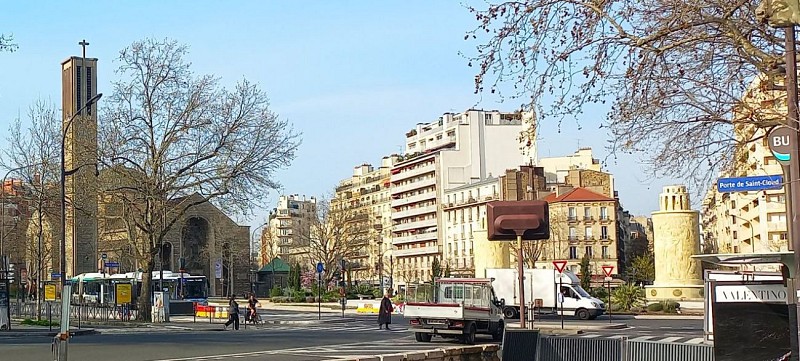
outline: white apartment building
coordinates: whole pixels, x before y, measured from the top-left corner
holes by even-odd
[[[475,277],[474,260],[474,240],[473,231],[486,230],[486,203],[491,201],[500,200],[501,185],[500,178],[493,177],[484,180],[445,191],[442,205],[443,215],[444,241],[442,253],[445,263],[449,265],[453,276]]]
[[[500,174],[507,169],[515,168],[521,164],[531,164],[531,149],[521,149],[521,144],[517,140],[522,131],[531,125],[523,121],[523,114],[471,109],[459,114],[446,113],[436,121],[425,124],[421,123],[406,134],[406,147],[402,161],[393,167],[391,176],[392,216],[393,223],[392,242],[395,248],[394,253],[395,271],[398,275],[397,285],[431,279],[431,268],[434,258],[441,257],[440,240],[444,240],[444,230],[440,221],[442,209],[439,204],[446,190],[465,185],[477,180],[486,179],[492,174]]]

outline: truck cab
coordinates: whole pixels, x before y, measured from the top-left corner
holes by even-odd
[[[502,313],[503,303],[496,298],[492,285],[492,279],[462,278],[439,278],[432,284],[409,285],[406,289],[406,303],[404,311],[404,318],[409,319],[410,329],[415,332],[417,342],[429,342],[432,336],[437,336],[445,338],[458,338],[469,345],[474,343],[476,334],[490,334],[495,340],[499,340],[503,337],[504,321]]]

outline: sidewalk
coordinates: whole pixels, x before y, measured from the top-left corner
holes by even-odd
[[[50,327],[46,326],[23,325],[16,321],[12,320],[11,329],[9,330],[4,330],[0,331],[0,338],[19,337],[55,337],[60,331],[60,326],[53,326],[51,331]],[[83,328],[79,329],[75,327],[70,327],[70,335],[73,336],[96,334],[98,332],[93,328]]]

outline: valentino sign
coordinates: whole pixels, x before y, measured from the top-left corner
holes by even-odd
[[[787,293],[786,288],[781,285],[765,285],[741,285],[717,286],[715,289],[716,302],[723,303],[741,302],[742,303],[785,303],[787,298]]]

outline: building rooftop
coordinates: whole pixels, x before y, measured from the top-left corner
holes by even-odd
[[[581,187],[576,187],[558,197],[554,192],[542,199],[548,203],[565,202],[576,202],[599,201],[614,201],[615,199],[592,191]]]

